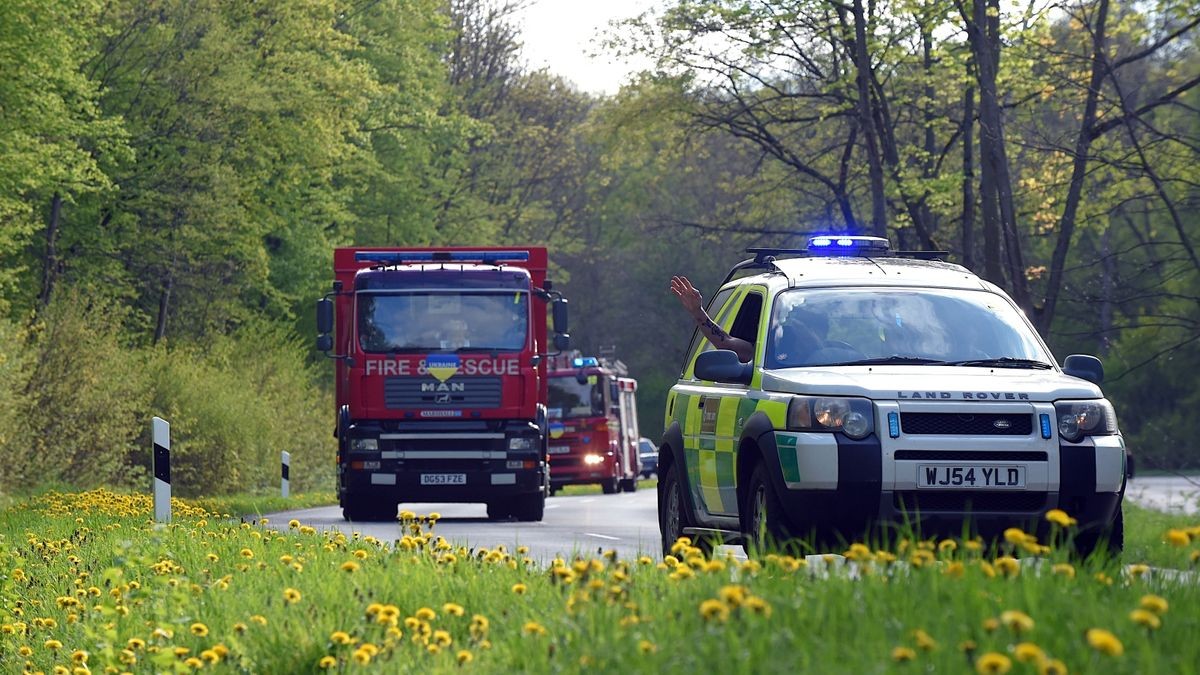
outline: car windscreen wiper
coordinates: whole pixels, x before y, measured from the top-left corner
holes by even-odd
[[[894,355],[890,356],[872,358],[828,364],[828,366],[880,365],[885,364],[908,365],[941,365],[947,362],[935,359],[914,356]]]
[[[1008,357],[1001,357],[999,358],[963,360],[959,361],[947,362],[946,365],[957,366],[971,366],[1013,368],[1046,369],[1052,369],[1053,365],[1037,360]]]

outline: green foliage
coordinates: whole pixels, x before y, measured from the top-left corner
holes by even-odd
[[[17,384],[20,398],[15,402],[16,419],[0,445],[0,465],[4,465],[3,482],[10,489],[16,486],[29,487],[54,482],[83,487],[138,484],[146,475],[130,459],[136,455],[140,426],[149,422],[142,414],[146,407],[150,381],[146,375],[141,354],[124,346],[120,333],[121,309],[110,302],[72,292],[57,296],[32,328],[28,352],[17,357],[24,361],[19,383],[9,376],[10,384]]]

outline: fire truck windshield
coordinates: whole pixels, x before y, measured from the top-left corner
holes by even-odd
[[[602,378],[594,375],[588,377],[588,382],[580,383],[575,376],[554,376],[549,379],[549,391],[548,410],[550,418],[571,418],[605,416]]]
[[[520,351],[527,345],[529,318],[528,293],[523,291],[468,291],[424,289],[418,292],[358,292],[357,326],[360,347],[367,352],[476,351]]]

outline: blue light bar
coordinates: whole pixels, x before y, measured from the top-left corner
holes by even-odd
[[[894,412],[888,412],[888,426],[890,438],[898,438],[900,435],[900,429],[898,413]]]
[[[579,368],[588,367],[599,367],[598,359],[595,357],[575,357],[572,362],[573,367]]]
[[[843,255],[858,255],[887,254],[890,250],[890,243],[886,238],[866,236],[819,236],[808,239],[807,249],[810,254],[817,254],[830,256]]]
[[[517,251],[361,251],[355,252],[355,260],[359,262],[375,262],[387,264],[398,264],[408,262],[470,262],[489,263],[512,262],[526,262],[530,259],[528,251]]]
[[[1041,414],[1040,417],[1041,434],[1043,439],[1050,439],[1052,436],[1052,430],[1050,416],[1047,414]]]

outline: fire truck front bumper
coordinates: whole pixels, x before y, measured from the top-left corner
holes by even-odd
[[[465,451],[457,454],[488,454],[488,457],[408,457],[411,453],[399,452],[372,453],[376,458],[358,459],[352,455],[343,463],[339,482],[341,494],[372,494],[405,502],[478,503],[501,497],[544,493],[548,488],[546,464],[535,455],[497,451]]]

